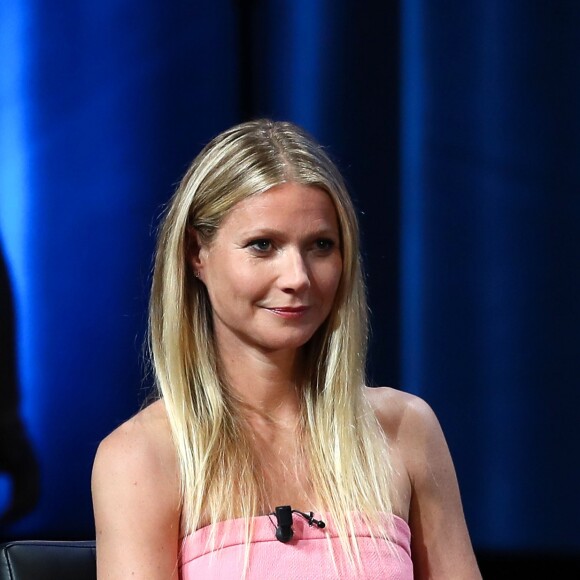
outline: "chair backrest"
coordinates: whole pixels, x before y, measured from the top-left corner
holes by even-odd
[[[0,545],[0,580],[96,580],[96,550],[94,541],[59,541],[21,540],[4,543]]]

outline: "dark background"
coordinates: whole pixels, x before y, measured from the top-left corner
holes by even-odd
[[[158,215],[193,157],[212,136],[236,122],[263,116],[300,123],[325,145],[345,175],[359,212],[373,326],[369,374],[371,383],[393,386],[425,397],[441,419],[456,464],[467,520],[485,577],[500,578],[531,569],[561,578],[577,577],[580,548],[579,506],[580,295],[580,2],[556,0],[374,0],[275,0],[151,1],[8,0],[0,4],[0,246],[7,276],[1,296],[0,509],[6,511],[12,497],[13,520],[0,520],[0,538],[93,538],[89,472],[97,444],[106,434],[137,410],[147,394],[142,348],[152,251]],[[564,574],[558,566],[577,566]]]

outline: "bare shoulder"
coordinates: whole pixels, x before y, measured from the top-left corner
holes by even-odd
[[[93,477],[104,475],[111,470],[115,471],[117,476],[121,476],[125,473],[131,473],[133,478],[144,472],[149,476],[174,472],[177,465],[175,453],[171,438],[170,430],[164,406],[162,401],[156,401],[117,428],[104,439],[98,446],[93,469]]]
[[[411,485],[411,493],[409,511],[409,523],[413,537],[412,550],[415,578],[477,580],[481,579],[464,517],[460,493],[452,458],[440,424],[430,405],[420,397],[390,388],[365,388],[365,394],[390,441],[392,449],[402,460]]]
[[[94,462],[91,482],[97,544],[97,567],[100,578],[121,578],[133,575],[155,578],[176,578],[177,549],[179,534],[179,479],[176,456],[163,403],[159,401],[149,406],[121,425],[105,438],[98,447]]]
[[[370,403],[383,429],[392,441],[402,443],[408,442],[408,438],[418,441],[424,438],[440,432],[440,424],[434,412],[428,403],[419,396],[389,387],[366,387],[363,392]]]
[[[405,467],[411,481],[417,483],[423,478],[432,473],[435,468],[449,469],[451,465],[451,459],[445,437],[437,416],[429,404],[423,399],[416,395],[388,387],[365,388],[366,395],[372,406],[379,421],[389,440],[392,447],[396,449],[404,461]]]
[[[365,389],[366,398],[370,403],[380,424],[390,443],[391,449],[401,458],[410,481],[414,484],[431,473],[435,467],[448,466],[451,460],[446,440],[437,416],[429,404],[419,396],[389,387],[374,387]]]

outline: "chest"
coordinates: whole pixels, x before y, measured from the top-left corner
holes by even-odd
[[[294,509],[307,512],[316,510],[316,495],[307,461],[297,440],[290,438],[276,441],[261,441],[261,445],[256,446],[257,466],[261,473],[263,482],[262,505],[263,514],[273,512],[276,506],[289,505]],[[412,488],[407,469],[401,454],[395,442],[391,442],[389,453],[389,458],[392,477],[392,492],[393,512],[406,520],[408,519],[412,492]]]
[[[262,499],[262,506],[264,513],[273,512],[276,506],[289,505],[294,509],[305,511],[310,511],[314,509],[315,496],[307,463],[298,445],[293,441],[279,442],[272,444],[263,444],[257,451],[256,455],[258,468],[263,482]]]

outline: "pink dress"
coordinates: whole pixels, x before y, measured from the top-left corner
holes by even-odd
[[[276,540],[274,519],[267,516],[254,517],[254,530],[246,578],[253,580],[259,579],[292,580],[303,578],[315,578],[321,580],[413,580],[413,572],[410,547],[411,534],[408,524],[396,515],[392,546],[384,540],[374,542],[365,526],[355,518],[355,528],[363,567],[362,571],[354,569],[350,566],[331,523],[325,518],[326,528],[309,527],[307,521],[299,517],[293,519],[293,537],[287,544]],[[244,542],[244,519],[232,519],[215,524],[215,550],[209,541],[211,526],[204,527],[185,538],[180,562],[181,580],[241,580],[246,548]],[[328,544],[330,540],[334,561]]]

